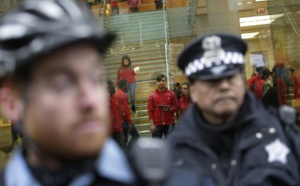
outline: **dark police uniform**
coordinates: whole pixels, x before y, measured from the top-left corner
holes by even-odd
[[[252,93],[247,93],[245,97],[246,98],[238,117],[231,123],[225,125],[227,126],[210,126],[199,113],[199,108],[194,104],[188,109],[180,121],[178,126],[170,135],[167,140],[171,146],[173,155],[171,172],[171,176],[167,185],[176,185],[185,179],[184,175],[189,174],[195,174],[195,177],[189,179],[189,185],[201,185],[207,180],[211,180],[212,185],[221,186],[245,186],[249,185],[254,186],[268,186],[274,185],[287,186],[298,185],[299,179],[299,175],[297,161],[291,151],[283,129],[278,118],[268,112],[264,106],[256,99]]]
[[[270,112],[251,92],[246,92],[243,104],[241,106],[235,119],[229,123],[221,125],[213,125],[207,122],[201,113],[201,109],[196,104],[192,104],[184,114],[179,122],[178,127],[168,136],[167,141],[170,145],[172,150],[172,164],[170,176],[166,183],[169,186],[183,185],[196,186],[288,186],[299,185],[299,166],[297,161],[300,146],[296,146],[298,154],[292,148],[289,140],[281,122],[278,116]],[[234,36],[222,34],[218,34],[215,41],[215,36],[209,36],[198,39],[186,48],[179,57],[178,64],[191,81],[200,78],[205,80],[222,78],[236,73],[240,70],[244,63],[240,57],[245,54],[247,48],[245,43],[240,39]],[[300,139],[296,134],[295,138]],[[229,59],[235,55],[235,58]],[[216,70],[211,70],[215,67]],[[206,38],[213,38],[212,40]]]

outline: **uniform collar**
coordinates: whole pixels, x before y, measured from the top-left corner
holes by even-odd
[[[129,184],[135,182],[135,177],[133,172],[124,153],[112,139],[108,139],[105,143],[101,153],[99,156],[99,160],[96,167],[98,174],[106,178],[116,181]],[[38,186],[40,185],[31,173],[25,161],[21,148],[17,148],[14,152],[12,159],[8,163],[4,173],[4,177],[5,185],[21,186],[25,185]],[[91,180],[93,178],[91,174],[84,174],[73,180],[70,185],[87,185]],[[18,178],[16,180],[16,174]]]

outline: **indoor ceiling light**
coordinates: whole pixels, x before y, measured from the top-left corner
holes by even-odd
[[[258,32],[254,32],[250,33],[246,33],[242,34],[241,33],[242,39],[249,39],[254,37],[258,34],[260,33]]]
[[[240,26],[243,27],[251,26],[262,25],[270,24],[278,18],[283,16],[285,14],[277,14],[275,15],[268,15],[260,16],[244,17],[240,18]]]
[[[255,2],[261,2],[268,1],[270,0],[255,0]]]

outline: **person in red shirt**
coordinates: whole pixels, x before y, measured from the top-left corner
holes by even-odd
[[[131,12],[138,12],[139,10],[140,4],[140,0],[127,0],[128,5],[130,6]]]
[[[118,67],[118,70],[116,84],[117,86],[119,83],[120,79],[125,79],[128,83],[129,87],[129,91],[131,102],[131,108],[134,113],[136,111],[135,104],[135,96],[136,84],[136,80],[135,78],[137,70],[136,71],[134,67],[131,63],[131,61],[128,55],[124,55],[122,58],[120,67]]]
[[[296,99],[300,98],[300,69],[298,70],[297,71],[294,77],[294,99]]]
[[[148,113],[151,127],[152,137],[159,138],[166,137],[175,124],[174,116],[174,112],[178,111],[179,109],[179,105],[175,93],[167,89],[166,85],[167,83],[167,79],[165,75],[162,74],[156,77],[156,79],[157,89],[153,92],[150,95],[148,99]]]
[[[110,2],[113,14],[116,15],[120,14],[119,13],[118,0],[110,0]]]
[[[258,75],[254,76],[250,79],[247,82],[248,89],[252,91],[260,100],[262,100],[263,90],[264,80],[262,78],[261,69],[259,66],[258,68],[256,68],[257,73],[258,71]]]
[[[112,81],[111,80],[107,80],[108,89],[110,96],[110,109],[111,127],[112,137],[120,146],[120,147],[124,149],[125,146],[123,138],[123,131],[121,123],[122,123],[122,119],[120,117],[120,113],[118,108],[117,97],[115,93],[115,88]]]
[[[130,110],[128,104],[126,93],[128,90],[128,84],[126,80],[122,79],[121,78],[118,85],[119,89],[118,89],[116,94],[118,103],[118,107],[120,110],[123,122],[122,123],[124,138],[125,149],[127,147],[129,149],[133,146],[134,142],[138,140],[139,136],[138,130],[136,128],[134,124],[131,119],[130,112]],[[129,142],[128,141],[128,133],[132,136],[131,140]],[[127,145],[127,141],[128,142],[128,145]]]
[[[180,115],[181,117],[184,112],[189,106],[191,101],[189,93],[189,86],[190,86],[188,82],[184,82],[184,84],[183,82],[181,86],[182,94],[180,100],[179,99],[180,105]]]

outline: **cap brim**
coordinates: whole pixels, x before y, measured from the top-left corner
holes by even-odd
[[[193,74],[190,76],[189,77],[189,78],[197,80],[197,79],[200,80],[215,80],[231,76],[239,72],[241,72],[241,68],[235,68],[233,69],[227,70],[227,71],[222,73],[218,75],[212,74],[208,75],[196,74],[198,73]]]

